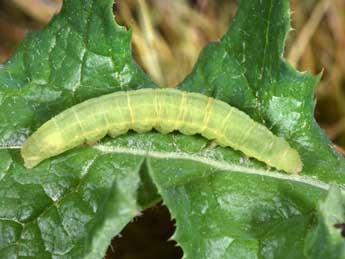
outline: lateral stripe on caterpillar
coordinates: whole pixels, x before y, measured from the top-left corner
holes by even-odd
[[[177,130],[186,135],[200,134],[222,146],[228,146],[241,151],[249,157],[253,157],[271,166],[289,173],[297,173],[301,171],[303,165],[298,152],[294,149],[282,138],[276,136],[264,126],[251,119],[248,115],[233,107],[219,100],[196,93],[189,93],[174,89],[143,89],[124,92],[118,92],[87,100],[64,111],[44,124],[26,140],[22,148],[21,153],[27,168],[31,168],[50,157],[55,156],[84,143],[93,144],[108,134],[113,137],[123,134],[132,129],[140,133],[155,129],[164,134]]]

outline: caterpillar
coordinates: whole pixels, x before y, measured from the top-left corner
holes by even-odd
[[[91,144],[95,143],[106,135],[115,137],[125,133],[130,129],[140,133],[151,131],[153,128],[164,134],[177,130],[186,135],[200,134],[204,137],[224,147],[231,147],[242,152],[249,157],[253,157],[271,166],[289,173],[297,173],[301,171],[303,165],[298,152],[294,149],[282,138],[276,136],[264,126],[256,122],[243,112],[219,100],[196,93],[186,92],[174,89],[139,89],[141,90],[122,91],[87,100],[62,112],[45,123],[24,142],[21,152],[26,168],[32,168],[45,159],[55,156],[84,143]]]

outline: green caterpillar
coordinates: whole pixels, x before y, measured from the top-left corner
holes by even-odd
[[[125,92],[117,92],[88,100],[64,111],[41,126],[34,134],[27,139],[22,148],[21,153],[27,168],[31,168],[48,158],[62,153],[84,143],[92,144],[109,134],[112,138],[125,133],[130,129],[140,133],[151,131],[153,128],[164,134],[177,130],[186,135],[200,134],[207,139],[214,140],[221,146],[228,146],[241,151],[249,157],[253,157],[271,166],[289,173],[299,173],[302,168],[302,163],[298,152],[294,149],[282,138],[276,136],[264,126],[256,122],[243,112],[221,101],[196,93],[191,93],[173,89],[142,89]]]

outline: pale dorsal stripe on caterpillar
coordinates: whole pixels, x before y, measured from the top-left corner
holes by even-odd
[[[55,156],[84,143],[93,144],[108,134],[113,137],[126,133],[130,129],[140,133],[155,129],[164,134],[177,130],[186,135],[200,134],[206,138],[214,141],[222,146],[228,146],[241,151],[249,157],[253,157],[273,167],[291,173],[299,173],[302,168],[302,163],[298,152],[294,149],[282,138],[276,136],[264,126],[251,119],[248,115],[233,107],[221,101],[196,93],[189,93],[174,89],[142,89],[124,92],[118,92],[91,99],[67,109],[41,126],[34,134],[27,139],[22,148],[21,152],[27,168],[31,168],[47,158]]]

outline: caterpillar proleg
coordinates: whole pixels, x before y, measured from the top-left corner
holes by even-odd
[[[196,93],[191,93],[173,89],[143,89],[139,90],[117,92],[88,100],[72,107],[62,112],[44,124],[26,140],[22,148],[21,153],[27,168],[31,168],[48,158],[55,156],[84,143],[92,144],[107,135],[114,137],[125,133],[131,129],[139,133],[151,131],[153,128],[164,134],[177,130],[186,135],[200,134],[210,140],[215,140],[217,144],[234,148],[271,166],[289,173],[297,173],[301,171],[303,165],[298,152],[294,149],[282,138],[276,136],[264,126],[251,119],[248,115],[224,102]]]

